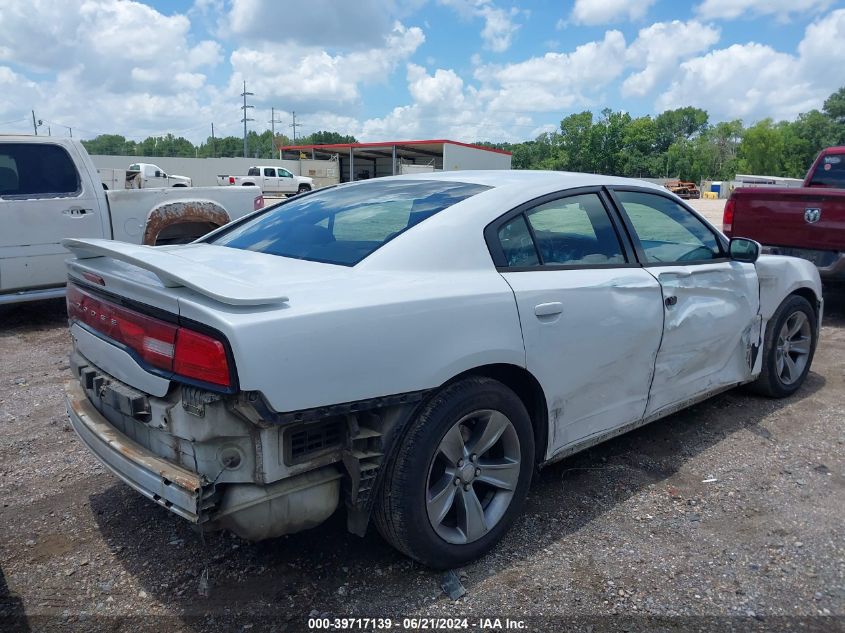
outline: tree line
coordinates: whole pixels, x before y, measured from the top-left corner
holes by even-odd
[[[171,134],[160,136],[151,136],[139,142],[114,134],[102,134],[90,140],[81,140],[89,154],[102,155],[118,155],[160,157],[243,157],[243,136],[208,137],[205,142],[195,145],[189,139]],[[278,157],[277,147],[294,144],[287,136],[277,134],[274,141],[270,129],[260,133],[249,131],[247,136],[248,146],[248,156],[252,158],[271,158]],[[319,144],[350,143],[357,142],[355,137],[328,131],[319,131],[297,139],[296,145]]]
[[[656,116],[631,117],[628,113],[604,108],[598,117],[589,111],[572,114],[561,120],[559,129],[539,135],[535,140],[521,143],[479,143],[513,152],[512,166],[516,169],[543,169],[588,172],[631,177],[674,178],[698,182],[704,179],[729,180],[739,173],[803,178],[816,155],[824,147],[845,144],[845,86],[829,97],[824,103],[822,111],[815,110],[799,115],[796,120],[775,122],[769,117],[746,128],[740,120],[710,124],[708,113],[702,109],[687,107],[666,111]]]
[[[711,124],[706,110],[688,107],[666,111],[656,116],[633,117],[626,112],[604,109],[597,117],[590,110],[572,114],[561,120],[559,129],[539,135],[535,140],[518,143],[493,143],[481,141],[477,144],[511,151],[513,169],[544,169],[598,173],[631,177],[676,178],[698,182],[704,179],[729,180],[739,173],[802,178],[818,151],[826,147],[845,143],[845,90],[844,86],[825,101],[822,109],[801,114],[794,122],[765,119],[747,127],[739,120]],[[243,155],[243,138],[234,136],[208,139],[196,146],[187,139],[169,134],[136,142],[119,135],[108,134],[82,141],[90,154],[201,157],[237,157]],[[290,138],[267,131],[260,133],[252,131],[248,134],[249,156],[257,158],[277,157],[276,146],[292,144]],[[328,131],[320,131],[298,139],[297,144],[355,143],[355,137]]]

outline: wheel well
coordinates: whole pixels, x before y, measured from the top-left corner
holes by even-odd
[[[448,382],[452,382],[471,375],[488,377],[501,382],[515,392],[527,409],[534,430],[535,448],[535,459],[538,463],[545,460],[548,438],[548,411],[546,399],[542,388],[536,378],[527,370],[519,366],[507,364],[491,364],[472,369],[461,374]]]
[[[182,223],[173,224],[163,229],[157,236],[155,241],[155,245],[177,244],[183,244],[191,242],[220,227],[212,222],[180,222]]]
[[[819,304],[819,298],[812,289],[806,287],[802,287],[795,290],[792,294],[800,296],[804,298],[809,302],[812,307],[815,314],[818,318]]]

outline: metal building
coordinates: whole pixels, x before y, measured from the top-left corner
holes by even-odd
[[[431,140],[390,141],[366,143],[353,143],[318,145],[296,145],[279,147],[281,158],[286,159],[337,160],[338,172],[341,182],[410,173],[446,170],[511,169],[511,153],[503,150],[449,140]]]

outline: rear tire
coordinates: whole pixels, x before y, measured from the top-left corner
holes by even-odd
[[[375,525],[383,537],[399,551],[432,568],[449,569],[462,565],[488,552],[502,537],[522,510],[534,469],[534,441],[531,421],[524,405],[516,394],[500,382],[485,377],[471,377],[448,385],[426,403],[400,442],[395,458],[386,465],[385,479],[374,510]]]
[[[782,398],[792,395],[801,387],[811,366],[816,346],[818,334],[817,317],[811,305],[805,298],[798,295],[790,295],[780,306],[769,321],[764,339],[762,369],[756,381],[750,384],[750,388],[759,394],[774,398]]]

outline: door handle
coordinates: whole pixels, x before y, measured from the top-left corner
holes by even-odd
[[[667,296],[665,299],[665,304],[667,307],[671,307],[676,305],[677,303],[677,296],[671,295],[673,296]]]
[[[65,209],[62,213],[69,216],[74,217],[80,217],[92,212],[92,210],[79,207],[70,207],[72,208]]]
[[[560,302],[550,302],[536,305],[534,310],[536,317],[545,317],[557,315],[563,313],[563,304]]]

